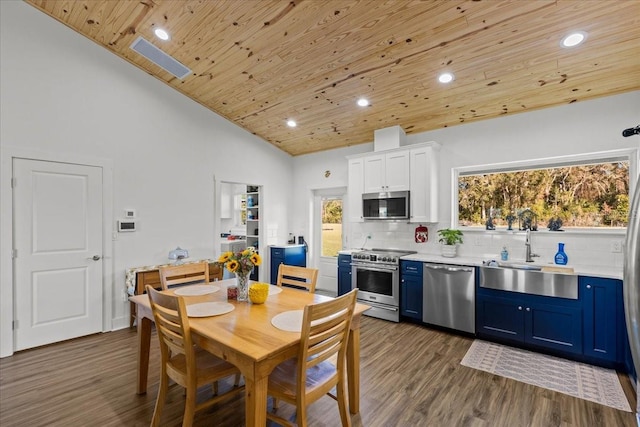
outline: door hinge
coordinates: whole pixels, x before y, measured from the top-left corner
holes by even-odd
[[[18,254],[17,249],[12,249],[11,255],[13,260],[14,259],[17,258]]]
[[[12,177],[11,180],[11,188],[15,188],[17,184],[17,181],[15,177]]]
[[[12,323],[12,330],[16,330],[18,327],[18,322],[19,324],[18,320],[13,320]]]

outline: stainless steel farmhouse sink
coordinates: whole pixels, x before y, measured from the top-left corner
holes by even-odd
[[[542,270],[542,267],[538,265],[520,263],[506,262],[499,261],[497,263],[499,267],[514,269],[523,270],[539,271]]]
[[[568,274],[552,272],[542,272],[540,266],[510,263],[505,263],[504,266],[480,266],[479,287],[529,294],[572,299],[578,299],[578,276],[573,274]]]

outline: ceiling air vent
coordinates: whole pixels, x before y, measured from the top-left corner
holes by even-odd
[[[130,46],[130,48],[152,62],[183,81],[191,72],[191,70],[169,55],[142,37],[140,35]]]

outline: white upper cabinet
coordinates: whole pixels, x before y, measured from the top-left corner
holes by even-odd
[[[348,157],[348,172],[347,217],[349,222],[362,222],[362,194],[367,193],[400,191],[410,191],[410,222],[421,223],[431,223],[438,222],[438,193],[439,155],[440,145],[434,142],[427,142],[409,146],[405,148]]]
[[[382,153],[364,157],[364,193],[387,191],[405,191],[410,189],[409,154],[409,150],[402,150],[388,153]]]
[[[362,211],[362,194],[364,191],[364,158],[356,158],[348,160],[348,189],[347,198],[348,222],[363,222]]]
[[[440,146],[436,143],[429,143],[427,145],[416,148],[410,150],[410,222],[422,222],[431,223],[438,222],[438,166],[439,150]]]

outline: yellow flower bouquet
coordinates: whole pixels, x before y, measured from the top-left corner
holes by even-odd
[[[249,275],[255,266],[259,266],[262,262],[262,257],[251,247],[239,252],[235,252],[229,251],[222,254],[218,260],[218,262],[224,264],[226,269],[231,272],[236,274],[238,290],[238,294],[237,299],[240,301],[247,301]]]

